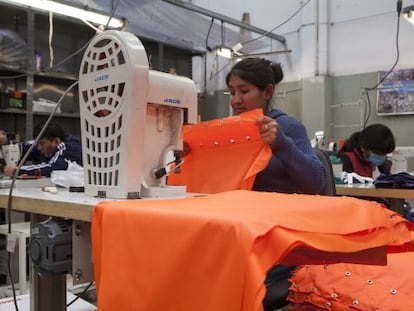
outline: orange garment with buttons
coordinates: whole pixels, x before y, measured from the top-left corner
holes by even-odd
[[[300,267],[293,275],[289,298],[291,302],[290,310],[299,311],[325,310],[346,311],[350,310],[373,311],[383,310],[414,311],[414,271],[412,267],[414,260],[414,252],[404,252],[388,254],[388,264],[384,266],[376,266],[342,263],[322,266],[318,265],[309,265]]]
[[[413,225],[377,203],[346,197],[272,193],[238,190],[197,197],[149,200],[109,201],[98,203],[93,213],[91,234],[99,311],[127,310],[132,311],[151,311],[156,310],[173,311],[261,311],[265,291],[264,280],[268,269],[280,261],[287,264],[326,263],[344,261],[385,264],[387,248],[391,247],[395,250],[407,249],[412,240]]]
[[[256,174],[264,169],[270,161],[272,152],[270,146],[263,141],[260,136],[256,119],[263,114],[261,109],[257,109],[235,116],[203,122],[193,125],[186,125],[183,129],[183,137],[191,152],[184,158],[184,162],[180,169],[180,173],[171,172],[168,178],[168,185],[187,185],[187,192],[198,193],[216,193],[224,191],[243,189],[250,190],[253,185]]]

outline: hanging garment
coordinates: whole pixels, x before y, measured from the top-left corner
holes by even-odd
[[[180,169],[180,173],[171,172],[168,178],[168,185],[187,185],[187,192],[198,193],[216,193],[225,191],[243,189],[248,190],[252,188],[256,174],[265,168],[270,160],[272,152],[270,146],[261,139],[256,123],[256,119],[263,114],[261,109],[257,109],[236,116],[202,122],[195,125],[186,125],[183,129],[184,140],[190,151],[188,155],[184,157],[184,162]]]
[[[396,251],[407,250],[413,239],[413,224],[388,210],[378,203],[347,197],[273,193],[239,190],[204,196],[172,199],[118,201],[100,202],[94,210],[91,231],[98,304],[99,311],[125,310],[134,311],[164,310],[201,311],[262,311],[262,301],[265,293],[264,280],[269,268],[280,262],[286,264],[329,263],[345,261],[374,264],[386,264],[386,249]]]
[[[351,310],[372,311],[382,310],[387,311],[414,311],[414,271],[411,266],[414,261],[414,252],[405,252],[388,254],[388,265],[380,266],[341,263],[330,265],[311,265],[301,266],[291,277],[292,284],[288,298],[291,302],[289,310],[298,311],[332,310],[339,311]]]

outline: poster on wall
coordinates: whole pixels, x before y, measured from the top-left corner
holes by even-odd
[[[377,101],[377,115],[393,115],[414,114],[414,69],[408,69],[404,70],[399,70],[391,72],[385,80],[378,86]],[[378,81],[381,81],[387,72],[385,71],[378,72]]]

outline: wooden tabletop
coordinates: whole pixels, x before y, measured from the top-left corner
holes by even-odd
[[[336,185],[336,193],[339,195],[355,196],[376,197],[386,198],[403,199],[408,199],[406,200],[414,199],[414,189],[405,189],[383,188],[375,188],[375,186],[371,184],[353,184],[351,185]]]
[[[13,189],[12,210],[17,211],[67,218],[84,221],[91,221],[93,209],[98,202],[109,199],[96,198],[86,196],[82,193],[70,192],[66,189],[58,189],[58,192],[55,194],[43,191],[41,188],[26,188],[22,189]],[[0,189],[0,207],[5,209],[8,205],[9,189]]]
[[[114,199],[105,199],[86,196],[82,193],[70,192],[65,189],[59,189],[57,194],[55,194],[44,191],[40,188],[13,189],[12,208],[14,211],[18,211],[67,218],[89,222],[92,218],[92,213],[94,208],[97,203],[106,200],[116,200]],[[354,184],[352,185],[336,185],[336,191],[337,195],[373,197],[404,199],[414,199],[414,189],[398,189],[376,188],[371,184]],[[0,208],[6,208],[8,204],[8,199],[9,189],[0,189]]]

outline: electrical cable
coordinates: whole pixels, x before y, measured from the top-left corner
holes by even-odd
[[[17,167],[16,172],[12,178],[12,181],[9,190],[6,211],[8,227],[8,235],[12,234],[11,233],[11,217],[12,205],[13,191],[14,187],[17,177],[19,171],[26,161],[31,152],[36,146],[38,141],[49,124],[56,112],[59,108],[62,101],[66,96],[74,87],[78,85],[78,81],[76,81],[70,85],[61,96],[56,104],[55,108],[50,114],[48,118],[37,136],[34,140],[32,144],[27,151],[23,156],[20,161]],[[12,286],[13,298],[15,306],[15,310],[18,311],[15,289],[12,275],[11,266],[11,254],[8,250],[8,276],[10,280]]]
[[[300,12],[311,0],[308,0],[302,4],[293,14],[284,21],[271,29],[271,30],[256,38],[242,42],[240,42],[241,46],[255,41],[260,39],[264,37],[278,28],[282,26],[288,22]],[[221,68],[215,73],[213,75],[212,71],[215,69],[213,67],[212,69],[209,80],[211,80],[230,65],[231,61],[228,62],[228,63]],[[210,32],[214,19],[215,18],[213,18],[210,24],[206,39],[206,47],[209,52],[213,51],[212,50],[208,45],[208,39]],[[222,31],[222,44],[223,42],[223,29]]]
[[[265,33],[256,38],[244,41],[245,42],[241,42],[242,45],[244,45],[258,40],[266,36],[271,33],[275,30],[279,28],[284,25],[296,16],[311,0],[307,0],[290,16],[284,21]]]
[[[211,81],[215,76],[216,78],[216,76],[230,65],[232,64],[231,60],[229,60],[228,63],[219,69],[213,74],[213,71],[215,66],[213,66],[210,76],[209,80]],[[216,56],[216,60],[217,58],[219,56]]]
[[[397,19],[396,41],[396,59],[394,63],[390,69],[388,71],[380,80],[375,86],[367,88],[365,89],[370,91],[372,90],[376,90],[380,84],[384,82],[385,80],[389,75],[395,68],[398,63],[400,54],[399,45],[399,38],[400,22],[400,18],[401,8],[400,11],[397,11],[398,16]],[[396,2],[398,3],[403,1],[399,0]],[[397,3],[397,9],[399,7],[400,7]]]
[[[12,208],[13,190],[17,176],[19,171],[26,161],[31,152],[36,146],[38,141],[49,124],[57,111],[60,107],[62,101],[71,90],[78,85],[79,81],[76,81],[70,85],[60,97],[54,109],[50,114],[42,128],[32,144],[20,160],[15,173],[12,179],[9,191],[6,210],[8,229],[8,236],[11,236],[11,214]],[[7,258],[8,264],[8,277],[11,283],[14,306],[16,311],[18,311],[18,308],[16,294],[13,277],[11,269],[11,253],[8,248],[8,254]],[[53,33],[53,17],[49,16],[50,27],[49,38],[49,47],[51,51],[51,61],[49,69],[53,68],[53,49],[51,44]],[[59,66],[85,49],[96,35],[94,35],[83,47],[72,54],[54,67]],[[112,11],[105,28],[106,30],[114,14],[121,0],[118,0]],[[24,77],[30,74],[37,73],[29,71],[28,73],[15,76],[9,76],[4,78],[10,79]],[[77,298],[75,298],[68,306],[74,302]],[[93,281],[86,289],[86,290],[92,285]]]
[[[52,43],[53,39],[53,13],[51,10],[49,13],[49,35],[48,39],[49,49],[49,54],[50,60],[49,67],[53,67],[54,56],[54,52]]]
[[[89,288],[94,284],[94,281],[91,282],[83,289],[81,293],[80,293],[73,299],[68,303],[67,303],[66,307],[68,307],[78,300],[82,295],[86,293]]]
[[[221,43],[223,47],[225,44],[225,30],[224,21],[221,21]]]
[[[371,114],[371,102],[369,94],[369,91],[373,91],[379,89],[379,87],[391,73],[395,68],[397,65],[399,61],[400,55],[399,42],[400,22],[401,18],[402,0],[397,0],[397,25],[395,42],[396,46],[396,58],[393,65],[391,67],[375,86],[366,88],[364,90],[367,98],[368,106],[368,111],[364,119],[363,128],[365,128],[369,120],[369,118]]]
[[[206,48],[210,53],[212,50],[210,46],[209,48],[208,42],[209,36],[214,22],[214,18],[212,18],[210,23],[209,28],[207,33],[205,42]]]

